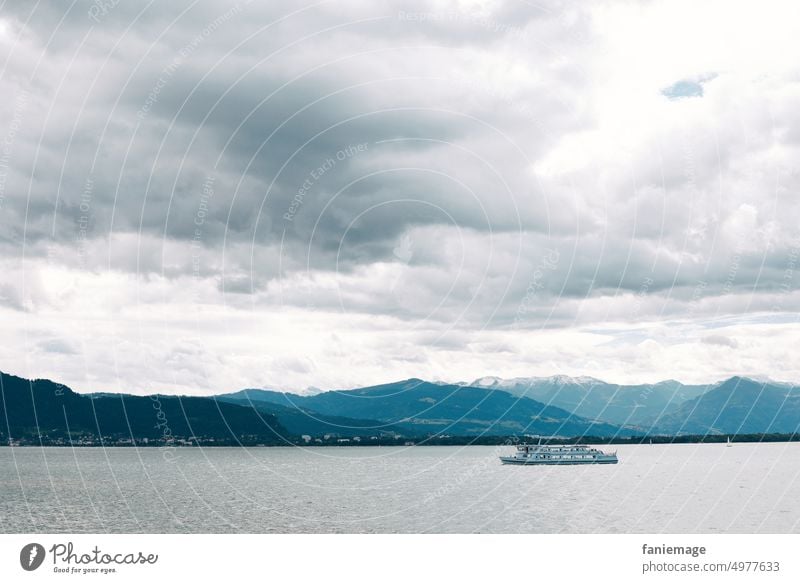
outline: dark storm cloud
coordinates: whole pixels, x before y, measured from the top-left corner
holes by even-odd
[[[788,199],[774,216],[758,202],[763,166],[740,171],[749,147],[763,154],[771,145],[760,141],[768,122],[762,108],[754,107],[751,133],[744,140],[725,105],[725,77],[703,77],[704,89],[692,102],[718,99],[725,123],[716,126],[705,120],[683,128],[653,124],[632,146],[616,144],[614,132],[603,133],[599,150],[582,150],[601,125],[594,93],[605,86],[605,68],[592,66],[592,18],[558,6],[510,2],[482,11],[429,10],[424,3],[333,3],[313,7],[286,3],[218,5],[198,2],[158,6],[82,2],[67,9],[59,4],[13,5],[7,15],[21,41],[4,47],[7,79],[16,95],[29,96],[14,147],[1,217],[4,254],[19,257],[24,236],[26,257],[47,257],[66,266],[209,278],[216,288],[233,293],[262,293],[258,301],[275,302],[270,282],[319,273],[351,278],[330,288],[309,283],[304,293],[281,295],[282,302],[420,318],[440,306],[433,317],[508,325],[525,304],[526,321],[570,321],[580,316],[573,300],[639,294],[642,314],[675,310],[670,301],[690,302],[696,288],[715,296],[779,291],[792,247],[786,230],[798,205]],[[393,270],[387,286],[365,289],[364,270]],[[559,261],[542,272],[541,259],[556,250]],[[776,127],[794,128],[789,110]],[[674,107],[697,106],[675,99]]]

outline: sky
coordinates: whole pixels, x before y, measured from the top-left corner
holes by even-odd
[[[791,2],[641,2],[277,1],[268,3],[3,2],[0,12],[0,313],[3,335],[0,370],[21,376],[54,379],[81,391],[206,394],[257,386],[302,390],[357,387],[413,377],[452,382],[485,376],[587,375],[613,382],[713,382],[738,374],[799,382],[800,172],[800,6]]]

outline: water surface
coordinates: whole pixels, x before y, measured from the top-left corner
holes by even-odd
[[[277,533],[399,532],[496,533],[770,532],[775,533],[800,532],[800,443],[765,444],[695,444],[606,447],[619,452],[619,465],[522,467],[501,465],[496,456],[514,448],[482,447],[178,448],[166,452],[153,448],[0,448],[0,532],[220,533],[224,532]]]

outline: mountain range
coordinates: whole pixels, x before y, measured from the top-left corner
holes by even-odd
[[[468,386],[436,384],[419,379],[410,379],[399,382],[343,391],[329,391],[310,396],[264,390],[251,389],[219,397],[230,402],[246,403],[264,411],[272,411],[271,405],[288,406],[311,414],[335,416],[354,419],[374,419],[378,421],[371,427],[377,431],[397,431],[407,434],[492,435],[513,435],[532,434],[565,436],[586,435],[603,436],[630,435],[632,430],[601,421],[587,419],[561,408],[524,397],[518,397],[501,390],[490,390]],[[339,427],[338,433],[349,432],[348,427]]]
[[[29,380],[0,372],[0,436],[5,441],[16,438],[42,439],[51,442],[62,440],[94,443],[107,441],[112,443],[130,439],[169,442],[179,439],[221,440],[229,444],[248,443],[280,444],[289,433],[271,414],[203,397],[182,397],[159,395],[146,397],[120,394],[101,396],[80,395],[63,385],[47,380]]]
[[[432,383],[417,379],[359,389],[323,392],[310,396],[270,390],[248,389],[219,397],[270,411],[269,406],[289,407],[322,421],[324,415],[337,415],[345,418],[374,419],[373,428],[401,430],[407,433],[445,433],[461,435],[505,435],[514,434],[623,436],[628,435],[691,435],[793,433],[800,431],[800,386],[736,376],[720,383],[691,385],[669,380],[651,384],[624,385],[608,383],[589,377],[552,376],[504,379],[496,377],[486,377],[452,384]],[[338,430],[348,434],[346,425]]]
[[[684,403],[695,398],[712,389],[716,385],[685,385],[673,379],[652,384],[624,385],[612,384],[590,377],[560,376],[502,379],[495,377],[483,377],[461,385],[506,391],[518,397],[528,397],[569,411],[577,415],[618,425],[628,425],[640,427],[652,427],[658,424],[661,417],[675,410]]]
[[[659,418],[657,428],[659,432],[667,434],[736,434],[769,433],[795,433],[800,431],[800,387],[781,384],[771,384],[740,377],[733,377],[694,399],[685,401],[673,410]]]
[[[108,393],[78,394],[67,387],[48,380],[28,380],[0,372],[0,437],[4,441],[17,438],[57,439],[159,441],[177,439],[220,444],[278,444],[301,439],[386,439],[455,436],[468,437],[533,435],[571,437],[581,436],[614,437],[657,435],[699,435],[773,433],[794,433],[800,431],[800,388],[793,385],[736,377],[712,385],[687,385],[671,380],[653,384],[618,385],[587,377],[534,377],[505,379],[490,377],[452,384],[429,382],[418,378],[362,388],[300,394],[255,388],[206,397],[155,395],[148,397]]]

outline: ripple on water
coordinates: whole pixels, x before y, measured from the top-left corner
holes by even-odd
[[[794,503],[800,493],[799,471],[793,461],[800,453],[800,444],[738,444],[734,449],[712,444],[618,446],[620,462],[617,466],[511,467],[499,464],[497,447],[335,448],[237,448],[180,449],[171,461],[155,449],[0,448],[0,532],[509,532],[794,532],[800,527],[800,509]]]

